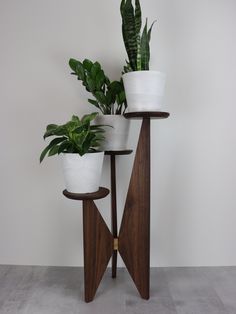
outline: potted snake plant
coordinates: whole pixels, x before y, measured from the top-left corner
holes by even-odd
[[[131,0],[121,0],[120,10],[122,19],[122,33],[125,46],[128,57],[128,61],[126,61],[126,66],[124,67],[123,78],[129,112],[142,111],[157,111],[161,109],[163,98],[166,76],[163,72],[149,70],[150,54],[150,44],[152,28],[155,22],[154,21],[148,30],[147,22],[147,18],[142,32],[142,13],[139,0],[135,0],[135,5],[134,7]]]
[[[91,125],[91,122],[97,117],[97,112],[83,116],[81,119],[77,116],[72,116],[71,120],[62,125],[51,124],[47,126],[46,131],[43,138],[54,137],[42,152],[40,158],[41,163],[46,155],[50,156],[62,154],[62,161],[65,184],[67,191],[73,193],[89,193],[97,191],[99,188],[101,176],[104,152],[99,149],[104,138],[104,129],[99,125]]]
[[[87,59],[81,61],[71,58],[69,61],[69,65],[73,72],[71,74],[76,76],[78,80],[82,82],[83,85],[93,98],[89,98],[88,101],[98,109],[101,113],[96,117],[95,122],[97,124],[104,125],[105,133],[105,139],[102,145],[102,149],[106,151],[123,150],[127,148],[127,142],[129,131],[130,121],[124,118],[123,114],[127,107],[126,98],[124,89],[123,80],[117,81],[111,81],[104,72],[99,62],[93,62]]]

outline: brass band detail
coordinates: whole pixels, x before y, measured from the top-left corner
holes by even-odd
[[[114,238],[114,250],[118,250],[118,238]]]

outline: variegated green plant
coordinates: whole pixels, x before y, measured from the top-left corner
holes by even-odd
[[[70,121],[65,124],[61,125],[51,124],[48,125],[44,134],[44,139],[53,136],[54,138],[46,147],[42,152],[40,156],[40,163],[42,162],[46,155],[51,156],[58,154],[65,153],[73,153],[78,154],[82,156],[87,153],[99,151],[102,141],[104,141],[104,132],[103,125],[92,125],[91,123],[95,118],[99,114],[95,112],[90,114],[84,115],[81,119],[77,116],[73,115]]]
[[[120,8],[122,20],[122,30],[123,38],[126,50],[128,57],[128,61],[126,61],[126,65],[124,68],[124,72],[147,70],[149,70],[150,52],[150,47],[151,33],[154,21],[149,29],[147,25],[149,21],[146,19],[145,25],[141,33],[142,23],[142,13],[140,4],[139,0],[135,0],[135,8],[133,5],[131,0],[122,0],[121,3]]]

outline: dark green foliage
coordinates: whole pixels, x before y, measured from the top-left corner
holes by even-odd
[[[103,114],[123,114],[127,106],[123,83],[122,81],[116,81],[110,82],[109,78],[105,74],[101,66],[98,62],[94,63],[86,58],[83,62],[81,62],[75,59],[70,59],[69,62],[70,67],[73,71],[72,74],[77,76],[78,80],[81,80],[83,85],[87,91],[91,93],[95,99],[87,99],[90,103],[100,109]]]
[[[51,124],[47,126],[46,131],[44,135],[44,139],[48,137],[55,136],[55,137],[46,147],[41,154],[40,159],[40,164],[46,155],[51,156],[62,153],[78,153],[81,157],[85,154],[90,152],[94,152],[98,150],[102,141],[104,140],[104,135],[103,137],[104,130],[101,125],[91,125],[91,123],[99,113],[92,113],[87,115],[86,115],[81,119],[77,116],[73,115],[70,121],[65,124],[61,125]]]
[[[141,35],[142,15],[141,8],[139,0],[135,0],[135,8],[133,7],[132,0],[122,0],[121,3],[120,8],[122,20],[122,30],[123,38],[125,46],[129,61],[126,61],[126,65],[124,67],[124,72],[136,71],[145,70],[149,70],[150,52],[150,45],[151,33],[154,22],[151,26],[149,29],[147,29],[147,19],[143,31]]]

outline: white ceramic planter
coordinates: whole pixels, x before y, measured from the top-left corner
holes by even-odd
[[[157,111],[161,110],[163,101],[164,92],[166,77],[164,73],[156,71],[135,71],[133,72],[128,72],[123,75],[123,79],[126,96],[128,107],[128,112],[153,111]]]
[[[71,154],[67,153],[62,155],[63,173],[64,173],[65,185],[68,192],[75,193],[90,193],[98,191],[100,183],[104,156],[104,152],[97,152],[95,153],[89,153],[82,156],[78,154]]]
[[[127,143],[129,132],[130,125],[130,121],[127,119],[122,115],[104,115],[100,114],[96,117],[95,122],[95,124],[100,125],[98,124],[105,125],[110,125],[104,127],[105,133],[105,141],[102,143],[101,150],[108,151],[119,150],[123,150],[127,149]]]

